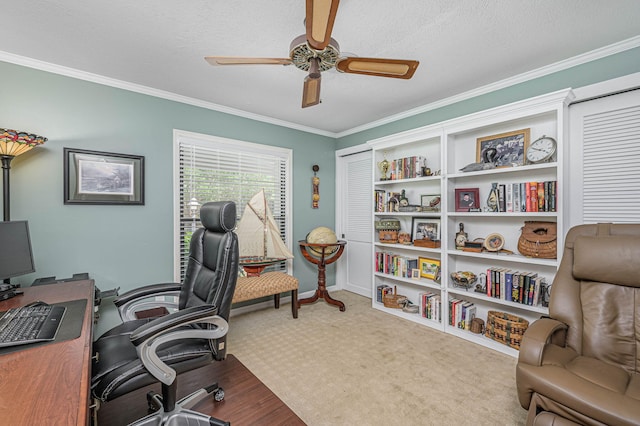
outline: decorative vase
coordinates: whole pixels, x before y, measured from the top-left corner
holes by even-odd
[[[492,186],[487,199],[487,211],[492,212],[498,212],[499,210],[499,196],[498,192],[497,183],[492,183]]]

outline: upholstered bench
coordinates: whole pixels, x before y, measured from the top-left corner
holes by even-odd
[[[268,272],[256,277],[238,277],[232,303],[236,303],[273,295],[275,308],[278,309],[280,302],[280,294],[284,292],[291,291],[291,306],[293,318],[298,318],[298,280],[293,276],[280,272]]]

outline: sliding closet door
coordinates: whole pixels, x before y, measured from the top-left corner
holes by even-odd
[[[570,164],[569,213],[571,226],[583,223],[609,222],[622,223],[640,222],[640,90],[631,91],[574,104],[569,107],[570,115]]]

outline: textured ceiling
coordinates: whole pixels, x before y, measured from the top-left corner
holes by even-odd
[[[11,0],[2,3],[3,22],[0,28],[0,51],[143,86],[331,133],[338,133],[415,108],[632,38],[640,35],[640,0],[342,0],[332,33],[345,55],[420,60],[420,65],[412,80],[402,80],[341,73],[332,70],[322,73],[322,104],[304,109],[300,107],[305,73],[291,66],[258,66],[212,67],[202,57],[209,55],[275,57],[288,57],[290,40],[304,32],[305,1],[301,0]]]

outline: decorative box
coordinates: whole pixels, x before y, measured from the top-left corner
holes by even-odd
[[[379,233],[379,241],[382,243],[398,243],[398,235],[400,228],[400,221],[397,219],[387,219],[383,220],[375,221],[375,228]]]
[[[417,239],[413,241],[414,246],[420,247],[435,248],[440,248],[442,243],[438,240],[422,239],[419,240]]]

